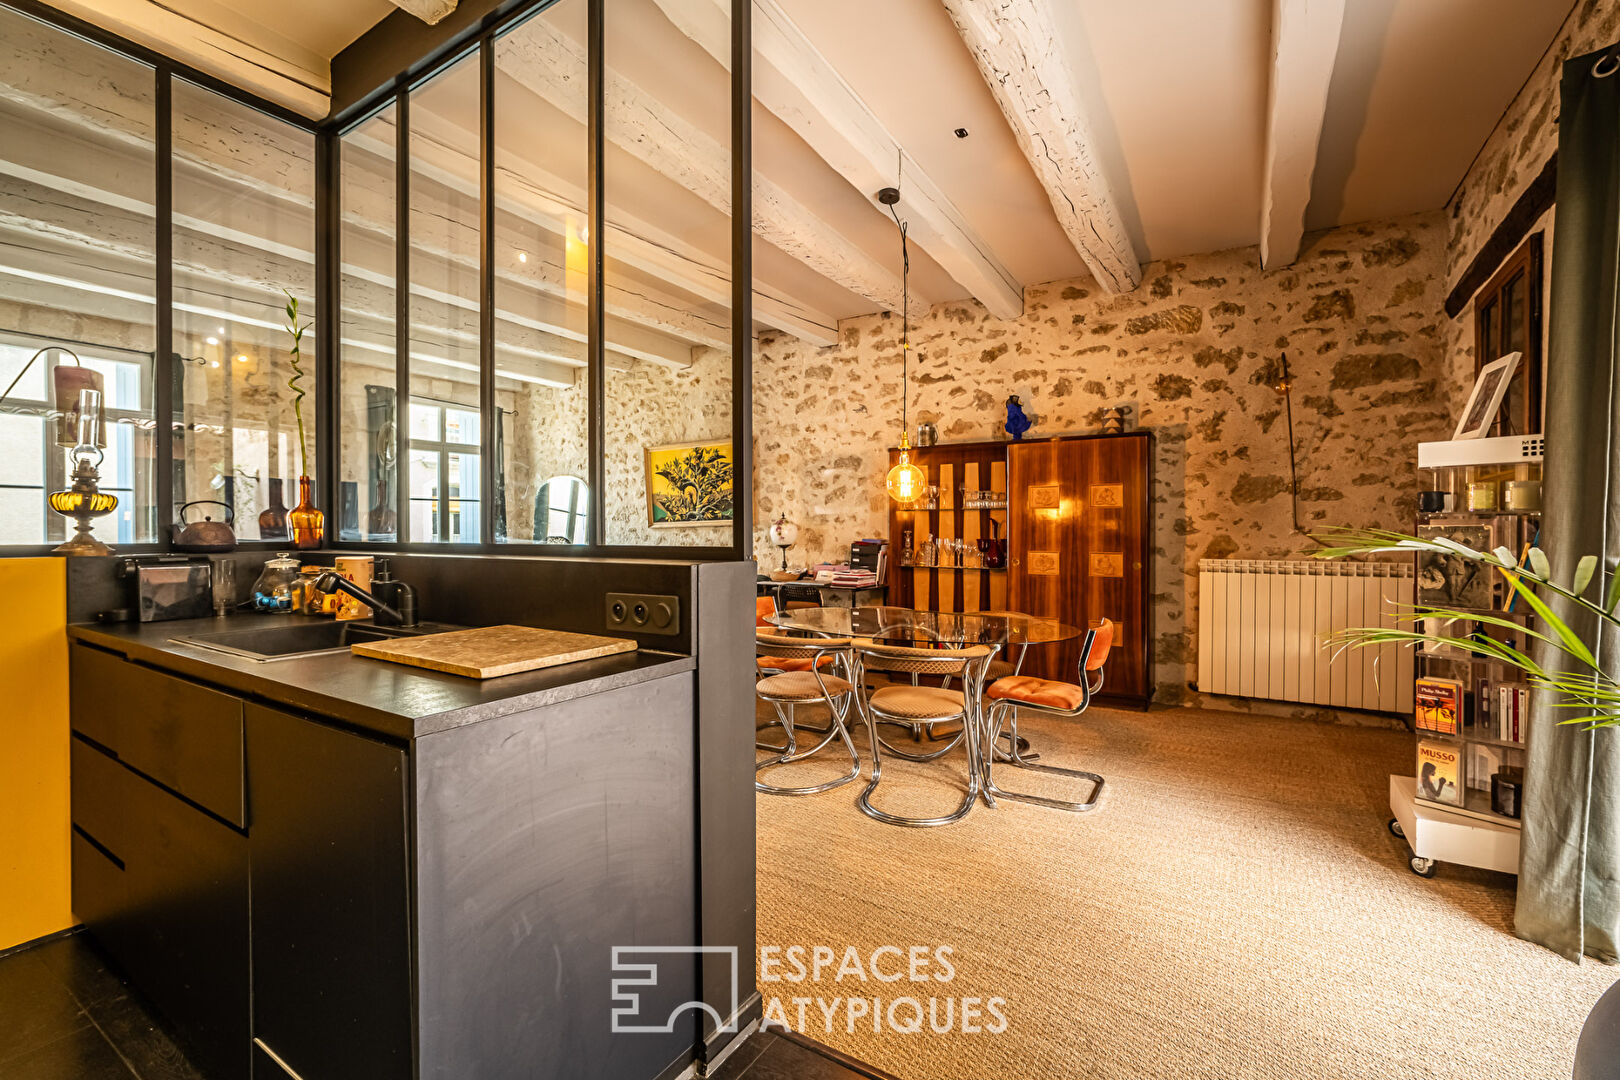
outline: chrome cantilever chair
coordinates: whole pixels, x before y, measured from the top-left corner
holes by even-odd
[[[1115,626],[1106,618],[1096,627],[1087,629],[1082,642],[1078,684],[1018,675],[1000,678],[985,691],[991,703],[983,750],[986,795],[990,798],[1001,797],[1077,812],[1089,811],[1097,805],[1105,779],[1096,773],[1036,763],[1022,754],[1017,728],[1019,711],[1071,719],[1084,713],[1105,680],[1103,669],[1111,645]],[[1061,775],[1089,782],[1092,786],[1088,801],[1074,802],[1005,790],[996,786],[993,776],[993,765],[996,759],[1020,768]],[[1003,724],[1009,724],[1009,750],[1004,754],[996,748]]]
[[[757,696],[772,705],[787,737],[782,747],[756,741],[756,746],[777,755],[756,763],[756,773],[772,767],[808,759],[840,737],[851,760],[851,771],[824,783],[799,787],[780,787],[755,779],[756,790],[776,795],[808,795],[827,791],[859,778],[861,761],[846,726],[855,697],[853,682],[836,673],[849,674],[849,638],[808,638],[760,632],[756,633]],[[825,703],[831,717],[826,729],[809,728],[823,738],[807,751],[799,751],[794,713],[798,705]]]
[[[955,675],[963,680],[962,692],[927,686],[891,685],[874,690],[861,701],[872,752],[871,780],[856,801],[862,812],[883,823],[913,827],[931,827],[949,824],[966,816],[980,792],[979,735],[984,670],[997,651],[993,646],[929,649],[882,645],[867,639],[854,639],[854,684],[864,687],[864,665],[874,660],[881,661],[885,671],[917,675]],[[968,789],[960,806],[945,815],[922,818],[902,816],[875,808],[870,801],[881,780],[883,750],[913,761],[927,761],[940,757],[960,742],[966,746],[968,757]],[[925,755],[912,755],[895,749],[878,734],[878,724],[930,724],[956,720],[962,723],[962,731],[943,748]]]

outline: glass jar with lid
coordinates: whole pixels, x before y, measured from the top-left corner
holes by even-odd
[[[275,557],[266,562],[262,571],[254,584],[251,597],[253,610],[265,613],[292,613],[296,607],[295,597],[301,589],[300,562],[288,552],[278,552]]]

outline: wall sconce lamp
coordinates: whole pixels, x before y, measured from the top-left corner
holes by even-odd
[[[1272,390],[1285,400],[1286,430],[1290,462],[1292,519],[1294,531],[1303,535],[1309,535],[1300,522],[1299,501],[1299,487],[1296,454],[1296,444],[1292,419],[1291,400],[1292,381],[1286,353],[1282,352],[1280,362],[1280,367],[1269,384]]]

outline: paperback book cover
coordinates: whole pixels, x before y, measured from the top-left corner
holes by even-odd
[[[1415,725],[1417,729],[1447,735],[1456,735],[1460,732],[1463,697],[1463,686],[1458,680],[1431,678],[1419,678],[1415,684]]]
[[[1461,748],[1455,745],[1428,740],[1418,742],[1417,753],[1417,796],[1427,801],[1449,805],[1462,805],[1463,799],[1461,787]]]

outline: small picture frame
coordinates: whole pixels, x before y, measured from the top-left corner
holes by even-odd
[[[1486,438],[1495,421],[1522,353],[1514,352],[1483,366],[1478,373],[1476,381],[1453,436],[1454,440]]]

